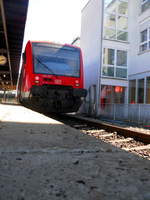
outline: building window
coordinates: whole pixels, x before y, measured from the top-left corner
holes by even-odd
[[[146,80],[146,103],[149,104],[150,104],[150,77],[147,77]]]
[[[139,79],[138,82],[138,99],[137,103],[144,103],[144,79]]]
[[[150,0],[141,0],[141,12],[143,12],[150,8]]]
[[[128,39],[128,4],[127,0],[105,0],[105,5],[104,30],[104,37],[105,39],[109,39],[123,41],[127,41]]]
[[[140,41],[140,52],[147,51],[145,50],[150,50],[150,28],[146,29],[140,33],[141,38]]]
[[[146,79],[142,78],[143,79],[138,79],[137,81],[138,85],[137,83],[137,89],[136,86],[136,80],[130,80],[129,83],[129,103],[135,103],[144,104],[142,103],[150,104],[150,77],[146,77]],[[137,102],[136,99],[136,89],[137,91]],[[145,87],[145,93],[144,90],[144,85]]]
[[[106,108],[104,107],[110,104],[118,103],[119,104],[123,104],[125,101],[125,87],[119,86],[103,85],[101,87],[101,107],[104,108]]]
[[[128,5],[127,1],[119,1],[118,6],[118,13],[121,15],[126,15],[127,17],[128,13]]]
[[[115,62],[115,50],[114,49],[110,49],[104,48],[104,64],[113,66]]]
[[[102,75],[106,77],[122,78],[125,79],[127,78],[127,51],[119,50],[114,49],[104,48],[103,55],[103,62]]]
[[[130,80],[129,83],[129,103],[135,104],[136,102],[136,80]]]
[[[117,66],[126,67],[127,65],[127,52],[126,51],[118,50],[117,51]]]

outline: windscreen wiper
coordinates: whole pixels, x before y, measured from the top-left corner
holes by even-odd
[[[52,75],[57,76],[53,71],[52,69],[51,69],[39,59],[36,57],[35,58],[38,62],[39,63],[52,74]]]

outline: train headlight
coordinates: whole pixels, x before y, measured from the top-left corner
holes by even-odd
[[[40,77],[39,79],[39,76],[35,76],[35,81],[39,81]]]
[[[79,81],[80,80],[75,80],[75,86],[78,87],[80,86]]]
[[[78,83],[76,83],[75,86],[78,87],[81,85]]]
[[[36,76],[34,77],[35,81],[34,81],[37,85],[40,81],[40,77],[38,76]]]

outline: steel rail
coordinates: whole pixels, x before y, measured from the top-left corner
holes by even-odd
[[[105,130],[108,132],[116,132],[120,135],[127,137],[130,137],[147,144],[150,144],[150,134],[147,134],[139,132],[125,128],[115,125],[110,124],[105,122],[100,121],[100,120],[84,117],[83,117],[76,115],[66,114],[70,117],[83,122],[88,124],[89,125],[104,129]]]

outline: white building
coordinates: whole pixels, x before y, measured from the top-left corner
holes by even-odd
[[[92,112],[99,114],[103,114],[106,110],[109,111],[111,104],[111,110],[113,104],[126,104],[131,103],[150,104],[150,0],[90,0],[82,11],[81,43],[81,47],[83,52],[85,76],[85,86],[90,91],[87,100],[86,107],[88,111],[92,106]],[[96,88],[95,96],[90,94],[94,93],[94,88]]]

